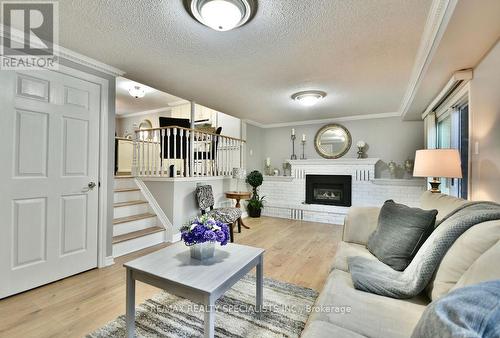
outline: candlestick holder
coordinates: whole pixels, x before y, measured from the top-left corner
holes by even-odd
[[[302,145],[302,154],[301,159],[304,160],[306,159],[305,154],[305,147],[306,141],[304,140],[301,141]]]
[[[297,157],[295,153],[295,148],[294,148],[296,136],[295,135],[291,135],[292,147],[292,151],[291,160],[296,160],[297,158]]]

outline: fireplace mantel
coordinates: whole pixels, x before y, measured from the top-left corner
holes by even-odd
[[[354,181],[369,181],[375,178],[375,164],[381,160],[377,158],[355,159],[357,158],[341,158],[339,159],[317,159],[295,160],[291,160],[287,161],[291,164],[291,172],[293,177],[297,179],[305,179],[307,174],[344,175],[352,175]]]
[[[294,160],[287,160],[293,166],[309,166],[316,165],[325,166],[323,165],[332,166],[347,165],[351,166],[360,165],[377,165],[375,164],[381,160],[377,158],[367,158],[363,159],[351,158],[341,158],[337,159],[316,159]]]

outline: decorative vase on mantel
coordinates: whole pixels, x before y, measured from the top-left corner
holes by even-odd
[[[358,157],[356,158],[360,159],[363,159],[365,156],[365,152],[366,142],[365,142],[361,140],[357,142],[358,153],[357,151]]]
[[[390,161],[388,164],[388,166],[390,174],[391,179],[396,179],[396,175],[397,175],[396,171],[397,169],[397,165],[394,161]]]
[[[405,162],[404,165],[405,170],[409,179],[411,179],[413,176],[414,161],[413,160],[408,158]]]

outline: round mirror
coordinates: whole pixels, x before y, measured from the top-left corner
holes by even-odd
[[[352,142],[350,133],[344,126],[336,124],[330,124],[321,128],[317,133],[315,137],[315,146],[316,150],[322,157],[332,159],[339,158],[346,154],[350,148]]]
[[[152,129],[153,127],[151,121],[147,119],[145,119],[138,125],[139,130],[143,130]],[[142,134],[141,138],[144,140],[150,139],[151,133],[150,131],[146,131],[141,133]]]
[[[147,119],[143,120],[139,125],[139,129],[142,130],[147,129],[151,129],[153,128],[152,125],[151,121]]]

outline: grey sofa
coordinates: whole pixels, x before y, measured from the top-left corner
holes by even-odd
[[[376,259],[366,248],[369,235],[375,230],[380,208],[363,208],[351,207],[344,225],[343,239],[338,248],[331,271],[317,301],[314,309],[302,334],[303,338],[322,337],[379,337],[383,338],[402,337],[410,337],[425,308],[430,302],[439,298],[454,289],[492,279],[500,279],[500,221],[485,222],[472,227],[461,236],[446,253],[427,289],[418,296],[411,299],[395,299],[364,292],[354,289],[347,264],[347,256],[361,256]],[[438,209],[438,220],[467,201],[445,195],[426,192],[421,197],[421,209]]]

